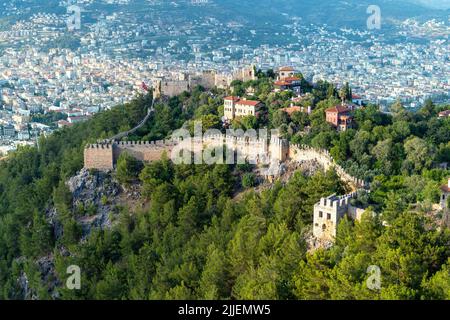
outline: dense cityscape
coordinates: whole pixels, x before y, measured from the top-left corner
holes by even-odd
[[[70,30],[69,14],[34,12],[26,19],[17,21],[0,31],[0,100],[3,106],[2,117],[3,152],[15,148],[15,144],[36,138],[39,134],[49,132],[55,128],[47,123],[36,123],[31,120],[36,113],[56,112],[62,114],[59,126],[82,120],[99,111],[129,100],[139,92],[143,82],[151,86],[157,78],[175,81],[187,75],[209,70],[230,75],[238,69],[251,65],[263,70],[274,69],[286,65],[292,66],[311,81],[326,80],[339,86],[348,80],[356,94],[368,101],[386,106],[399,98],[410,107],[418,107],[427,97],[442,101],[448,98],[450,83],[449,44],[447,39],[450,32],[449,22],[432,20],[421,23],[412,19],[406,20],[384,34],[365,29],[341,28],[337,30],[324,25],[304,25],[300,18],[293,17],[290,24],[258,30],[249,29],[245,24],[235,21],[219,21],[212,17],[197,18],[183,25],[157,18],[151,10],[145,21],[139,22],[134,15],[125,13],[101,14],[96,21],[84,22],[81,14],[79,30]],[[13,3],[3,3],[6,15],[17,15],[30,9],[16,8]],[[415,40],[407,45],[395,41],[396,36]],[[77,1],[74,5],[90,8],[92,1]],[[129,1],[108,1],[109,4],[127,5]],[[211,3],[191,2],[191,6],[207,6]],[[70,3],[60,2],[59,7],[64,9]],[[150,0],[148,7],[161,5]],[[263,43],[270,38],[277,44]],[[224,37],[230,37],[231,41],[223,42]]]

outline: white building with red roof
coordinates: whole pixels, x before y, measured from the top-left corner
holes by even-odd
[[[287,78],[291,78],[294,77],[296,71],[295,70],[295,69],[289,66],[285,66],[278,69],[278,79],[276,80],[283,80]]]
[[[247,116],[258,116],[260,108],[263,106],[263,103],[259,101],[249,100],[235,96],[224,97],[224,115],[226,119],[231,120],[236,117]]]
[[[62,128],[67,126],[71,127],[69,126],[73,126],[73,123],[70,122],[65,120],[60,120],[57,122],[58,128]]]
[[[297,94],[301,94],[301,79],[298,77],[287,77],[283,79],[275,81],[274,84],[275,88],[275,92],[283,91],[285,90],[289,90],[293,91]]]
[[[443,111],[438,114],[439,118],[445,118],[450,117],[450,110],[445,110],[447,111]]]
[[[352,94],[352,101],[353,103],[358,105],[361,106],[365,103],[365,101],[361,96],[356,94]]]

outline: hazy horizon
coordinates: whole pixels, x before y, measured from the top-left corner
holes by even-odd
[[[414,2],[434,8],[443,9],[445,10],[450,9],[450,0],[408,0]]]

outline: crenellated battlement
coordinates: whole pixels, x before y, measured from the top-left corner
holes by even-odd
[[[88,144],[85,149],[85,167],[89,169],[109,170],[113,170],[118,159],[121,153],[126,152],[132,155],[137,159],[145,162],[149,162],[159,160],[164,152],[170,156],[175,147],[180,146],[194,151],[195,152],[200,152],[209,147],[226,146],[232,149],[241,156],[248,159],[271,152],[273,157],[277,157],[282,161],[286,160],[288,153],[288,142],[277,137],[271,137],[270,142],[266,139],[248,136],[232,136],[220,134],[215,134],[211,135],[206,135],[200,138],[182,139],[173,139],[153,141],[136,141],[100,142],[93,144]]]
[[[326,207],[333,209],[334,208],[344,207],[349,205],[351,199],[353,199],[357,197],[357,192],[353,192],[348,194],[340,196],[332,195],[328,197],[324,198],[321,198],[319,203],[320,205],[321,206],[325,208]]]
[[[85,149],[108,149],[112,148],[112,144],[108,143],[98,143],[94,144],[90,144],[86,145]]]
[[[116,145],[120,147],[143,147],[147,148],[158,147],[170,147],[180,142],[176,140],[158,140],[156,141],[123,141],[115,142]]]
[[[334,194],[325,198],[321,198],[319,202],[315,204],[314,208],[313,223],[313,236],[321,243],[332,243],[336,237],[337,227],[341,219],[346,215],[354,220],[359,220],[364,212],[365,210],[351,205],[351,200],[357,198],[359,192],[354,192],[341,196],[337,196]]]
[[[336,163],[330,153],[326,150],[315,149],[309,146],[289,144],[289,142],[276,136],[266,139],[248,136],[239,137],[220,134],[213,134],[198,138],[172,140],[174,139],[151,141],[123,141],[113,142],[105,141],[87,145],[84,154],[85,168],[102,170],[104,171],[113,170],[120,155],[125,151],[140,161],[149,162],[160,160],[165,152],[170,157],[173,151],[186,148],[195,152],[201,152],[211,147],[219,147],[226,146],[241,156],[249,160],[254,160],[265,155],[271,159],[275,159],[277,164],[288,159],[299,162],[308,161],[316,161],[322,165],[325,170],[334,169],[340,178],[351,186],[354,192],[341,196],[333,195],[321,199],[314,207],[314,219],[313,233],[316,239],[321,241],[332,242],[336,235],[337,226],[340,220],[346,215],[354,219],[359,219],[364,210],[351,206],[351,200],[357,197],[356,190],[370,187],[364,180],[358,179],[347,173],[341,166]]]
[[[121,153],[126,151],[140,160],[148,162],[158,160],[165,151],[169,155],[175,147],[181,144],[197,152],[202,150],[210,146],[218,146],[225,145],[247,158],[258,155],[264,154],[282,162],[288,159],[299,162],[313,160],[318,162],[327,170],[331,168],[335,169],[340,178],[351,185],[352,189],[367,188],[368,184],[364,181],[356,178],[347,173],[341,166],[336,163],[333,158],[327,150],[315,149],[309,146],[303,145],[290,145],[288,141],[277,136],[273,136],[268,139],[249,136],[233,136],[221,134],[214,134],[210,135],[206,135],[200,138],[193,138],[185,140],[177,139],[171,139],[152,141],[120,141],[116,142],[104,141],[100,141],[94,144],[88,144],[85,149],[85,167],[103,170],[110,170],[114,169],[115,164]]]
[[[309,146],[303,145],[291,145],[289,151],[289,158],[295,161],[308,161],[313,160],[317,161],[327,170],[333,168],[342,180],[350,184],[353,190],[362,189],[366,189],[371,187],[367,182],[362,179],[359,179],[347,173],[346,170],[336,163],[328,150],[316,149]]]
[[[85,147],[84,154],[84,164],[85,168],[92,169],[96,169],[104,171],[111,170],[114,168],[114,144],[108,143],[97,143],[95,144],[89,144]]]

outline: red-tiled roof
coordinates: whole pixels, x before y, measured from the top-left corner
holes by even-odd
[[[450,117],[450,110],[445,110],[447,111],[443,111],[439,113],[439,116],[442,117]]]
[[[442,187],[441,185],[441,190],[445,192],[450,193],[450,187],[449,189],[448,185],[443,185]]]
[[[227,96],[229,97],[225,97],[224,100],[231,100],[235,102],[236,104],[241,105],[251,106],[255,106],[261,103],[260,101],[250,100],[241,99],[240,97],[234,96]]]
[[[294,71],[294,68],[286,66],[284,67],[282,67],[278,70],[281,71]]]
[[[295,77],[288,77],[281,80],[276,81],[274,84],[276,86],[288,86],[293,84],[291,83],[295,81],[299,81],[302,79]]]
[[[236,103],[240,105],[255,106],[261,103],[260,101],[246,100],[240,100]]]
[[[60,126],[73,126],[73,123],[71,123],[65,120],[60,120],[56,123]]]
[[[287,86],[291,84],[292,83],[282,80],[278,81],[277,81],[273,84],[276,86]]]
[[[330,112],[345,113],[350,111],[346,106],[338,105],[336,106],[335,106],[326,110],[325,112]]]
[[[296,81],[300,81],[301,79],[297,77],[287,77],[282,80],[290,82]]]
[[[228,100],[239,101],[240,99],[240,97],[234,96],[228,96],[224,98],[224,100]]]
[[[280,109],[281,110],[289,114],[290,115],[295,112],[299,112],[301,111],[301,107],[297,106],[293,106],[291,107]]]

